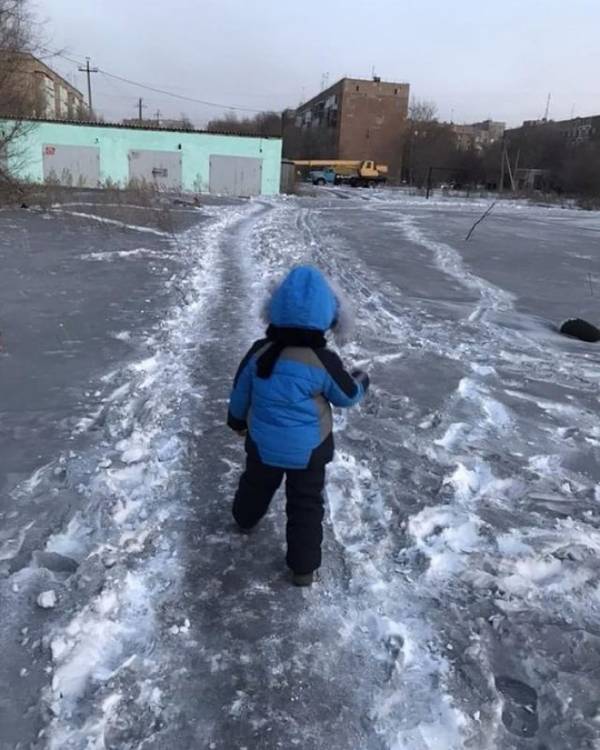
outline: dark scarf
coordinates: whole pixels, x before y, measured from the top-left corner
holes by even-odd
[[[270,377],[281,354],[286,347],[306,347],[314,350],[326,347],[327,343],[322,331],[295,328],[281,327],[270,325],[267,330],[266,334],[268,341],[273,343],[257,360],[257,373],[259,378],[266,379]]]

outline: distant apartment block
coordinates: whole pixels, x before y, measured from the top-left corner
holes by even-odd
[[[457,142],[457,148],[462,151],[481,151],[491,145],[502,140],[506,126],[505,122],[499,122],[487,120],[482,122],[470,124],[452,124],[451,127],[456,136]]]
[[[24,93],[21,98],[27,111],[18,113],[10,112],[3,112],[7,115],[24,114],[45,119],[68,120],[76,120],[89,119],[88,108],[81,92],[43,62],[30,54],[20,54],[4,63],[12,67],[11,78],[15,87],[19,87]]]
[[[372,160],[389,165],[391,175],[400,173],[405,122],[407,117],[410,86],[406,83],[385,82],[376,77],[371,80],[344,78],[297,108],[284,113],[283,122],[284,156],[290,159],[309,159]]]
[[[560,134],[566,143],[571,146],[575,146],[595,141],[600,141],[600,114],[586,117],[578,117],[560,121],[546,120],[545,119],[524,121],[522,126],[515,128],[506,131],[506,137],[508,141],[526,137],[530,138],[535,137],[536,132],[552,132]]]

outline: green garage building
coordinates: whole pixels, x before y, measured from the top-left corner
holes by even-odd
[[[139,127],[134,125],[105,124],[48,120],[29,120],[24,123],[23,134],[3,156],[15,177],[35,183],[52,182],[67,186],[100,188],[108,185],[124,187],[131,183],[146,183],[164,190],[239,196],[273,195],[279,193],[282,143],[280,138],[212,133],[202,131]],[[14,124],[8,120],[0,120],[0,134]]]

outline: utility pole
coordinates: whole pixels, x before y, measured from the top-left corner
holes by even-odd
[[[98,73],[99,69],[96,67],[90,68],[90,58],[86,56],[86,67],[79,67],[79,71],[87,73],[88,97],[88,103],[90,114],[91,115],[93,110],[92,99],[91,76],[92,73]]]
[[[512,191],[516,193],[516,185],[508,153],[509,152],[505,151],[506,162],[506,166],[508,171]]]
[[[503,144],[501,156],[500,177],[500,181],[498,187],[498,192],[501,193],[504,191],[505,171],[506,147],[506,142],[503,140]]]
[[[144,98],[140,97],[136,106],[138,110],[138,119],[140,124],[144,123],[143,122],[143,111],[146,107],[147,106],[143,104],[143,99]]]
[[[432,189],[432,179],[433,169],[434,169],[431,165],[428,170],[427,181],[427,186],[426,199],[429,200]]]
[[[160,110],[157,110],[155,114],[155,117],[157,125],[160,126],[160,120],[161,114]]]
[[[520,149],[518,149],[515,161],[513,172],[516,181],[518,177],[517,173],[519,168],[520,154]]]
[[[551,97],[551,93],[548,94],[546,108],[545,110],[544,121],[548,122],[550,110]]]

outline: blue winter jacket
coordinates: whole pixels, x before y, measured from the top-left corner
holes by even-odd
[[[330,406],[349,407],[362,400],[368,386],[368,378],[362,373],[349,374],[336,354],[327,348],[323,333],[335,324],[339,311],[338,300],[322,273],[313,267],[300,267],[293,270],[275,291],[270,301],[268,312],[270,323],[266,338],[255,342],[240,364],[229,403],[228,425],[237,431],[248,430],[247,450],[268,465],[291,469],[301,469],[330,461],[333,456],[332,414]]]

